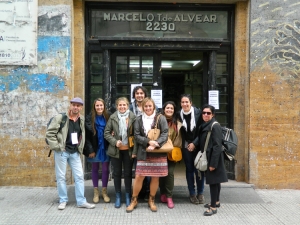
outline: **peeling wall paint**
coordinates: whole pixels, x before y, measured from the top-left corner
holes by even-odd
[[[0,185],[29,185],[42,186],[55,185],[53,158],[48,158],[47,155],[49,150],[44,141],[46,126],[49,119],[60,112],[66,112],[69,105],[69,99],[72,94],[70,91],[71,83],[71,50],[72,44],[70,34],[70,25],[71,5],[38,6],[38,30],[37,45],[38,61],[36,66],[0,66],[0,149]]]

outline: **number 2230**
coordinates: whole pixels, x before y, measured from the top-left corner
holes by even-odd
[[[146,30],[149,31],[153,31],[151,30],[158,31],[175,31],[175,24],[173,23],[160,22],[156,22],[152,23],[153,22],[147,22],[146,26]]]

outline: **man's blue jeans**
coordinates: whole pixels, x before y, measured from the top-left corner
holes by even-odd
[[[194,160],[196,156],[196,152],[194,151],[191,152],[186,149],[187,148],[182,148],[182,153],[186,168],[186,178],[188,186],[188,188],[190,196],[195,195],[196,195],[195,188],[195,178],[196,176],[197,194],[197,195],[202,194],[203,194],[204,188],[204,180],[205,182],[204,176],[204,172],[201,172],[201,181],[198,175],[198,172],[194,166]]]
[[[54,151],[55,166],[56,178],[58,193],[60,199],[59,201],[60,203],[64,202],[68,202],[67,188],[66,183],[66,173],[67,163],[68,163],[72,171],[75,183],[75,195],[77,203],[78,206],[83,204],[86,203],[86,199],[84,196],[84,181],[82,165],[80,157],[80,154],[76,152],[76,153],[71,154],[65,151],[63,152],[58,152]]]

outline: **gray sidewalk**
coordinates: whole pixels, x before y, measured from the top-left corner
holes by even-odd
[[[260,189],[256,190],[249,184],[232,181],[222,185],[221,196],[221,206],[218,210],[217,214],[210,217],[203,217],[204,210],[203,205],[193,205],[189,203],[187,189],[184,178],[180,177],[175,179],[174,197],[175,209],[168,209],[166,205],[159,202],[159,193],[156,197],[158,209],[156,213],[150,211],[147,204],[144,200],[140,200],[137,208],[131,213],[126,213],[124,202],[119,210],[114,208],[114,195],[113,182],[110,180],[108,189],[112,202],[108,203],[99,202],[93,210],[77,208],[74,196],[74,185],[68,186],[69,202],[66,209],[61,211],[57,209],[58,201],[56,188],[50,187],[41,188],[37,187],[0,187],[0,224],[39,224],[126,224],[130,225],[163,224],[269,224],[300,224],[300,190],[264,190]],[[88,202],[92,202],[93,188],[90,181],[86,181],[86,189],[85,191]],[[209,189],[206,185],[205,190],[206,203],[209,201]]]

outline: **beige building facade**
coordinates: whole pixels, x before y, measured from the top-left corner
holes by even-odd
[[[88,2],[76,0],[38,0],[37,50],[37,65],[22,66],[0,65],[0,112],[1,116],[0,133],[1,144],[0,159],[0,186],[55,186],[54,159],[48,156],[49,149],[44,140],[47,122],[54,115],[67,110],[70,98],[77,96],[85,99],[85,113],[89,112],[94,97],[102,97],[113,111],[115,98],[123,94],[130,98],[130,84],[145,83],[148,90],[162,90],[163,101],[172,99],[181,92],[192,93],[194,104],[199,107],[208,101],[208,90],[219,90],[220,108],[218,117],[222,124],[230,126],[236,131],[239,141],[235,162],[227,163],[230,178],[254,184],[257,188],[299,188],[299,173],[297,169],[300,165],[299,151],[300,121],[299,101],[300,23],[296,18],[300,5],[296,0],[285,2],[274,0],[262,3],[255,1],[214,0],[198,1],[141,1],[98,1]],[[167,68],[169,62],[175,62],[174,66],[183,66],[173,70]],[[159,24],[150,16],[160,14]],[[140,71],[139,78],[133,67],[137,64]],[[190,69],[184,67],[187,60],[192,64]],[[71,182],[72,174],[68,171],[68,182]],[[163,21],[164,15],[169,15],[170,20]],[[127,74],[125,81],[121,76],[122,72]],[[89,166],[84,163],[87,175]],[[194,61],[200,61],[201,66],[197,66]],[[190,26],[189,31],[185,35],[185,29]],[[148,68],[144,71],[143,62]],[[150,76],[151,82],[147,83]]]

